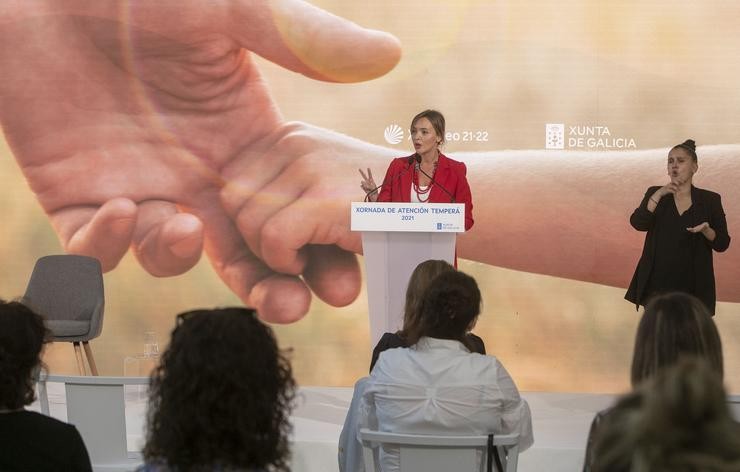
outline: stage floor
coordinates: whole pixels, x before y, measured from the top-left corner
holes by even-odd
[[[563,393],[525,392],[523,394],[529,403],[533,415],[534,445],[520,455],[518,470],[522,472],[573,472],[581,469],[589,426],[595,413],[611,404],[615,397],[611,395]],[[297,406],[292,415],[294,428],[292,442],[292,471],[297,472],[337,472],[337,442],[352,396],[352,388],[328,387],[302,387],[299,391]],[[146,387],[128,386],[125,394],[128,449],[132,451],[141,451],[146,411]],[[49,383],[48,387],[51,415],[62,420],[66,420],[66,401],[63,384]],[[731,401],[736,417],[740,420],[740,398],[734,396]],[[39,406],[37,401],[30,408],[39,411]],[[96,470],[117,470],[96,467]]]

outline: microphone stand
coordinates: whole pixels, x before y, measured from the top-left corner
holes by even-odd
[[[413,162],[421,160],[419,155],[415,153],[414,154],[406,158],[407,162],[406,168],[396,174],[392,177],[388,183],[390,185],[398,178],[406,173],[410,169]],[[365,194],[364,202],[368,202],[370,194],[371,195],[386,184],[385,180],[381,184],[377,186]]]

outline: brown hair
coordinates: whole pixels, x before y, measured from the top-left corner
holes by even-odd
[[[428,260],[418,264],[410,276],[406,292],[403,323],[403,328],[398,332],[401,337],[406,338],[408,331],[416,331],[420,322],[420,310],[424,293],[430,284],[436,277],[445,272],[454,271],[454,267],[444,260]]]
[[[675,149],[680,148],[686,151],[691,157],[694,162],[698,162],[698,158],[696,152],[696,145],[694,140],[688,139],[682,143],[675,145],[671,150]]]
[[[415,116],[412,120],[411,124],[411,128],[413,128],[418,120],[422,118],[427,118],[432,125],[436,133],[440,140],[440,144],[445,142],[445,119],[443,114],[436,110],[428,109],[421,112]]]
[[[636,391],[621,398],[613,409],[606,414],[595,438],[593,472],[626,472],[639,469],[654,472],[684,471],[705,472],[735,471],[740,470],[740,428],[734,421],[728,407],[722,381],[707,360],[689,356],[663,370],[641,385]]]
[[[633,386],[654,375],[660,368],[676,364],[681,357],[692,355],[705,359],[711,368],[721,379],[723,375],[723,362],[721,340],[715,324],[703,303],[694,296],[678,291],[657,296],[649,302],[639,324],[636,336],[631,371],[631,380]]]
[[[406,339],[408,345],[416,344],[420,338],[425,336],[443,339],[453,339],[461,342],[470,349],[466,334],[469,327],[480,313],[481,295],[475,279],[460,271],[449,271],[441,274],[432,281],[425,292],[421,306],[419,323],[413,330],[409,330]]]

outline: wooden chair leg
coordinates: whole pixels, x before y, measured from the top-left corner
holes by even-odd
[[[90,371],[93,376],[98,376],[98,372],[97,369],[89,342],[85,341],[81,344],[83,344]]]
[[[84,376],[85,375],[84,360],[83,362],[82,352],[80,348],[80,342],[73,342],[74,352],[75,350],[75,355],[77,363],[78,370],[80,375]]]

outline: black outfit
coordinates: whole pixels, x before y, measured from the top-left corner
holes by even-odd
[[[648,189],[639,207],[635,209],[629,221],[636,230],[647,232],[642,254],[627,292],[624,298],[638,305],[645,305],[652,295],[669,291],[681,291],[694,295],[702,301],[713,315],[715,310],[716,296],[712,250],[723,252],[728,248],[730,240],[720,194],[691,186],[692,206],[679,216],[672,193],[662,197],[653,213],[646,209],[649,199],[661,187],[655,186]],[[690,233],[685,229],[707,222],[716,234],[714,241],[709,241],[700,233]]]
[[[584,462],[582,472],[591,472],[594,462],[594,451],[595,439],[600,428],[606,418],[608,418],[611,422],[611,416],[613,416],[614,409],[611,407],[597,412],[591,424],[587,440]]]
[[[22,410],[16,412],[0,413],[0,471],[6,472],[17,471],[30,471],[39,472],[50,471],[91,472],[92,468],[86,448],[78,431],[74,426],[35,412]]]
[[[393,333],[385,332],[373,350],[371,362],[369,371],[372,372],[372,370],[379,357],[380,353],[389,349],[401,347],[408,347],[404,339],[399,334],[399,332]],[[466,346],[470,348],[472,352],[485,355],[486,353],[484,344],[481,338],[471,333],[466,334],[467,339]]]

